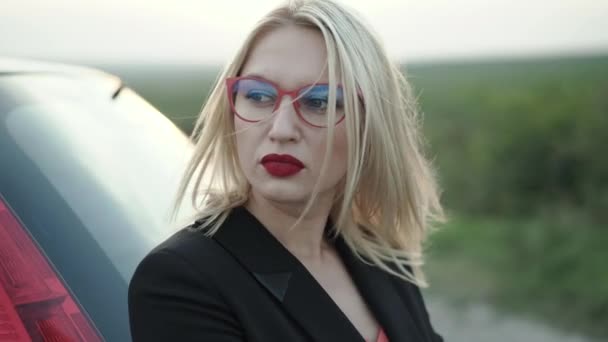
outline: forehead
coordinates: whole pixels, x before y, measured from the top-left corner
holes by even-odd
[[[276,28],[264,34],[254,43],[244,64],[241,74],[242,76],[253,75],[261,76],[278,84],[282,87],[292,89],[315,82],[327,82],[328,78],[326,68],[327,54],[324,39],[320,31],[310,28],[294,25],[289,25]]]

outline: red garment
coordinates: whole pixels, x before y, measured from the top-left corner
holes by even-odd
[[[388,338],[384,332],[383,329],[379,329],[379,332],[376,341],[369,341],[372,342],[389,342]]]

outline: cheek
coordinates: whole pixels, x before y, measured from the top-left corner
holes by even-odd
[[[343,124],[336,130],[335,134],[333,150],[333,159],[339,164],[335,167],[341,170],[342,174],[346,174],[348,153],[348,148],[346,132]]]
[[[258,144],[252,140],[256,139],[252,131],[251,127],[247,127],[239,120],[235,120],[234,126],[236,134],[235,137],[238,156],[239,161],[242,169],[246,172],[251,168],[255,157],[254,148]]]
[[[329,162],[328,172],[333,181],[337,178],[341,178],[345,175],[347,167],[348,147],[345,127],[342,125],[336,127],[334,130],[334,137],[331,158]],[[321,144],[318,145],[318,155],[321,156],[319,163],[319,167],[322,163],[325,150],[326,138],[324,137]]]

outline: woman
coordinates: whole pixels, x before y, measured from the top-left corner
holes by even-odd
[[[158,246],[140,263],[130,284],[129,303],[133,341],[392,341],[442,341],[432,328],[418,287],[426,285],[420,269],[422,263],[421,246],[432,220],[442,217],[433,173],[420,151],[415,104],[397,67],[390,63],[378,40],[358,17],[330,0],[294,0],[269,13],[255,27],[232,62],[224,70],[194,128],[196,150],[180,187],[177,204],[184,198],[188,185],[194,182],[193,206],[202,203],[199,219]]]

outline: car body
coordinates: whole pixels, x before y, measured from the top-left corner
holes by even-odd
[[[94,69],[13,59],[0,59],[0,341],[129,341],[127,298],[128,284],[136,266],[146,253],[168,236],[194,213],[185,209],[177,220],[170,221],[169,208],[185,165],[193,151],[189,138],[163,115],[121,82],[118,77]]]

